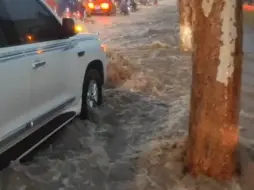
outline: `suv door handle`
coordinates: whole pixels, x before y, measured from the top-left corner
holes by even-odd
[[[32,67],[34,68],[32,69],[36,69],[45,65],[47,63],[44,61],[37,61],[39,62],[35,61],[37,62],[33,63]]]
[[[80,57],[81,57],[85,55],[85,51],[81,51],[77,53],[79,58]]]

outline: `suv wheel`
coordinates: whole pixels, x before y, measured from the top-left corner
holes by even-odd
[[[82,104],[80,118],[83,119],[91,119],[92,116],[96,108],[102,104],[102,79],[98,71],[94,69],[89,69],[84,79],[82,97]]]

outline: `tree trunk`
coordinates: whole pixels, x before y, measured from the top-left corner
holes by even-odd
[[[180,48],[182,51],[186,51],[189,52],[193,50],[193,40],[192,21],[192,4],[193,0],[178,0],[178,7],[180,19]]]
[[[194,24],[195,24],[194,38],[196,51],[193,54],[193,71],[191,101],[191,108],[189,126],[189,134],[187,152],[187,168],[192,174],[196,176],[201,174],[206,175],[218,180],[223,180],[230,179],[235,172],[236,162],[236,146],[238,142],[238,133],[239,105],[241,81],[242,63],[242,0],[195,0],[194,10],[196,17]]]

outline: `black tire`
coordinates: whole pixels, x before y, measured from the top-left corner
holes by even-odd
[[[88,104],[87,103],[87,95],[89,86],[91,82],[91,81],[95,81],[97,85],[98,91],[98,100],[95,105],[96,107],[101,105],[103,101],[102,98],[102,80],[101,76],[97,70],[93,69],[89,69],[86,74],[85,78],[84,78],[82,94],[82,104],[81,108],[80,119],[84,120],[85,119],[91,119],[93,114],[93,111],[90,109]]]
[[[115,9],[112,14],[112,16],[116,16],[117,14],[117,13],[116,9]]]
[[[108,16],[115,16],[116,14],[116,10],[112,9],[110,11],[105,14]]]
[[[114,5],[111,11],[111,15],[113,16],[116,16],[117,12],[117,7],[115,6]]]
[[[110,12],[105,15],[109,16],[116,16],[116,12]]]

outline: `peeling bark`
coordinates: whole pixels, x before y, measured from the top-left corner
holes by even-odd
[[[178,0],[178,7],[180,19],[180,48],[182,51],[186,51],[189,52],[193,50],[193,43],[192,18],[192,8],[191,4],[193,0]]]
[[[234,175],[236,164],[236,148],[238,141],[238,133],[239,105],[241,84],[242,62],[242,0],[196,0],[193,10],[195,14],[195,30],[193,34],[196,49],[193,55],[193,76],[192,83],[191,106],[189,125],[189,133],[186,165],[189,171],[195,176],[201,175],[206,175],[218,180],[224,180],[229,179]]]

